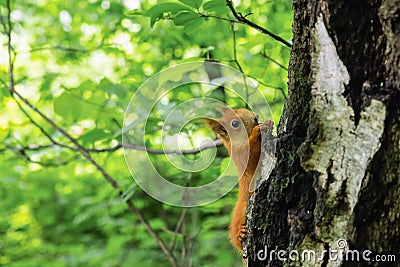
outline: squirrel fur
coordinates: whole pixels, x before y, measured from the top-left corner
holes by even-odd
[[[210,128],[220,138],[234,162],[238,171],[239,177],[239,190],[238,199],[234,208],[232,219],[229,229],[229,236],[232,244],[238,251],[242,252],[242,242],[246,237],[247,230],[245,225],[246,221],[246,207],[247,199],[253,194],[249,190],[251,182],[256,171],[261,152],[261,131],[267,129],[271,130],[273,127],[273,121],[267,121],[261,124],[258,121],[258,115],[253,112],[243,108],[237,109],[224,108],[222,111],[223,115],[220,119],[213,119],[207,118],[206,121]]]

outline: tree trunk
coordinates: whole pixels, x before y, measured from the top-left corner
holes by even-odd
[[[396,266],[400,260],[400,188],[399,184],[400,170],[400,16],[400,0],[366,0],[310,1],[294,0],[293,44],[289,73],[289,94],[279,126],[275,168],[268,178],[254,194],[247,224],[249,230],[247,248],[248,266],[358,266],[375,265]]]

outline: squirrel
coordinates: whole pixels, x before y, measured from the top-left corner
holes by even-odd
[[[246,205],[248,198],[253,194],[250,191],[250,184],[256,171],[261,152],[261,131],[273,130],[273,122],[269,120],[260,124],[258,121],[258,115],[253,112],[243,108],[237,109],[224,108],[222,111],[223,115],[220,119],[207,118],[206,122],[211,129],[223,143],[234,162],[238,171],[239,177],[239,190],[238,199],[234,208],[232,219],[229,229],[229,234],[230,240],[234,247],[241,253],[243,249],[242,244],[247,234],[246,224]]]

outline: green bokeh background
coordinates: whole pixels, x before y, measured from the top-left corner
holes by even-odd
[[[284,97],[287,91],[287,71],[262,55],[263,53],[284,66],[288,65],[290,49],[266,35],[246,25],[228,22],[234,18],[222,0],[204,1],[170,1],[181,4],[199,16],[196,21],[177,19],[178,12],[164,12],[152,28],[148,10],[166,1],[145,0],[105,1],[11,0],[12,44],[16,52],[14,76],[16,83],[15,89],[27,98],[40,110],[79,141],[86,148],[109,148],[121,144],[121,132],[124,112],[130,99],[143,82],[157,72],[179,63],[211,59],[239,69],[256,81],[270,104],[276,125],[282,112]],[[18,106],[4,84],[0,84],[0,266],[170,266],[167,258],[136,216],[128,211],[125,203],[95,168],[78,152],[52,144],[44,132],[59,143],[71,145],[69,141],[25,105]],[[173,252],[179,263],[185,266],[241,266],[240,257],[229,243],[227,231],[237,192],[233,190],[229,195],[209,205],[184,211],[183,227],[177,236]],[[174,230],[183,212],[182,208],[168,206],[151,198],[135,185],[125,163],[122,148],[111,152],[91,153],[94,157],[119,184],[168,246],[174,240]],[[291,2],[286,0],[266,1],[234,0],[236,9],[252,21],[290,41],[292,18]],[[226,151],[219,147],[218,156],[207,170],[189,174],[178,171],[169,164],[162,155],[150,155],[159,170],[172,181],[181,184],[198,185],[217,177],[228,159]],[[159,126],[163,119],[165,105],[161,105],[150,115],[146,142],[153,148],[158,149]],[[0,79],[8,83],[7,36],[2,32],[0,36]],[[183,89],[170,96],[168,105],[174,106],[191,97],[191,90]],[[225,101],[234,108],[244,104],[228,93]],[[1,0],[1,17],[6,18],[6,1]],[[187,129],[187,134],[190,138],[195,130]],[[43,132],[33,124],[33,120],[42,127]],[[207,131],[198,126],[195,131]]]

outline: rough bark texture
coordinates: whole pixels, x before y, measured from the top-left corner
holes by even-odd
[[[362,259],[361,253],[366,250],[372,251],[367,256],[373,260],[376,254],[395,255],[397,262],[384,262],[385,266],[397,266],[400,261],[400,183],[400,72],[400,0],[306,1],[294,0],[293,45],[289,73],[289,95],[285,105],[285,110],[280,122],[276,156],[277,163],[268,180],[264,182],[254,195],[248,225],[249,231],[247,248],[248,266],[255,266],[352,266],[383,265],[372,260],[368,262]],[[290,254],[294,249],[300,254],[308,250],[314,250],[317,256],[308,261],[301,257],[296,261],[296,254]],[[353,260],[346,252],[357,249],[360,253],[360,261]],[[343,258],[322,251],[342,251]],[[286,251],[287,254],[278,255],[278,250]]]

